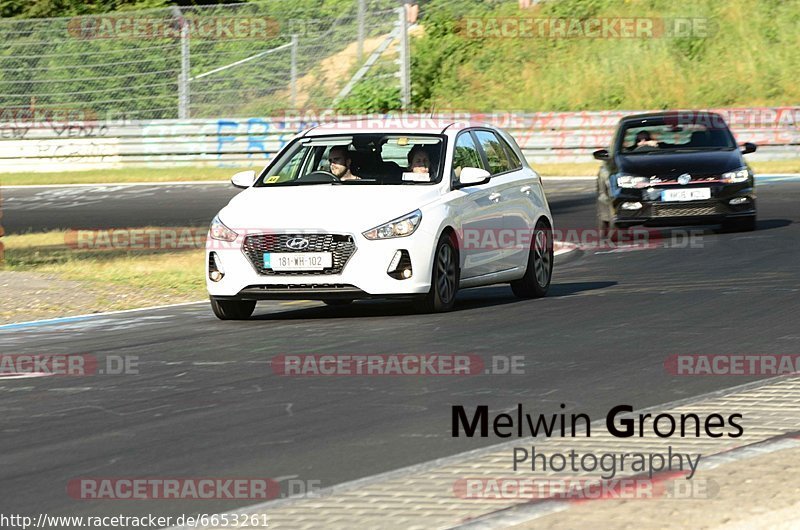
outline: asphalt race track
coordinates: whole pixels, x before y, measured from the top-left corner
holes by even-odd
[[[50,187],[19,187],[3,189],[3,225],[7,233],[64,229],[86,229],[155,226],[205,226],[222,206],[240,191],[227,183],[210,182],[206,184],[150,185],[101,185]]]
[[[759,185],[759,228],[753,233],[724,234],[708,229],[699,234],[693,248],[663,248],[672,232],[654,248],[583,249],[559,257],[549,298],[530,301],[516,300],[506,285],[461,292],[455,312],[437,315],[416,315],[401,303],[364,302],[337,309],[314,303],[260,303],[253,321],[218,322],[205,304],[93,317],[47,324],[0,326],[0,352],[8,354],[78,353],[95,355],[102,363],[107,355],[139,356],[139,374],[0,380],[2,431],[0,439],[2,503],[18,512],[73,515],[210,513],[228,510],[251,502],[159,501],[79,501],[66,495],[67,481],[80,477],[262,477],[316,480],[327,486],[499,442],[495,439],[450,438],[450,405],[488,405],[492,411],[512,409],[519,402],[538,413],[579,411],[601,418],[612,406],[626,402],[639,409],[738,385],[754,378],[670,376],[662,366],[672,354],[796,354],[800,331],[796,328],[800,281],[800,183],[772,181]],[[36,202],[32,195],[46,190],[7,190],[4,222],[9,231],[36,228],[204,224],[235,190],[218,185],[138,188],[124,209],[125,196],[92,202],[83,192]],[[289,377],[273,374],[269,360],[278,354],[346,354],[432,353],[525,356],[525,374],[423,377]],[[548,183],[549,198],[559,228],[594,228],[593,182]],[[148,193],[148,209],[136,205],[136,193]]]

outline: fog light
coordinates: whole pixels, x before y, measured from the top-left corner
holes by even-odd
[[[391,277],[400,280],[407,279],[412,276],[412,267],[409,253],[406,249],[401,249],[396,251],[391,261],[387,270],[387,274]]]
[[[397,250],[392,259],[388,267],[387,272],[391,273],[397,270],[400,260],[402,256],[402,252],[399,250]]]
[[[625,202],[621,204],[621,208],[625,210],[638,210],[642,208],[642,206],[641,202]]]
[[[750,199],[747,197],[737,197],[730,200],[729,199],[729,204],[732,205],[738,205],[743,204],[749,202]]]
[[[215,252],[210,252],[208,260],[208,265],[209,277],[212,281],[217,282],[221,280],[224,276],[224,269],[223,269],[219,258]]]

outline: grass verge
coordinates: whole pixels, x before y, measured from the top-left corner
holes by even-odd
[[[99,250],[70,248],[65,242],[66,231],[4,236],[5,264],[0,273],[0,283],[3,288],[0,297],[0,319],[7,322],[76,314],[81,314],[201,300],[207,296],[204,281],[204,253],[203,249],[177,250]]]
[[[248,168],[186,167],[175,168],[134,168],[44,173],[25,172],[0,174],[0,186],[27,185],[76,184],[111,183],[152,182],[191,181],[204,181],[227,180],[234,174]],[[252,169],[261,169],[260,165]]]

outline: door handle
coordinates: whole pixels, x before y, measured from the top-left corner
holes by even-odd
[[[520,191],[521,193],[529,195],[531,193],[532,189],[530,185],[526,185],[522,187],[521,186]]]
[[[499,202],[501,197],[501,194],[496,192],[492,192],[488,197],[490,201],[495,202]]]

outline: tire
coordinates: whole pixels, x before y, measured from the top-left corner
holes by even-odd
[[[756,230],[756,215],[737,218],[727,219],[723,222],[723,231],[728,232],[747,232]]]
[[[535,226],[525,274],[522,278],[511,282],[512,291],[518,298],[540,298],[546,296],[552,279],[554,256],[552,231],[545,221],[541,220]]]
[[[209,297],[213,313],[219,320],[247,320],[252,314],[256,305],[256,301],[252,300],[218,300],[213,297]]]
[[[323,300],[323,303],[329,306],[345,306],[350,304],[354,301],[351,299],[333,299],[329,300]]]
[[[458,290],[459,276],[459,260],[454,241],[450,235],[445,233],[440,236],[435,249],[431,282],[431,289],[424,299],[417,303],[417,308],[420,312],[431,313],[452,311]]]
[[[616,244],[628,239],[630,234],[630,227],[617,227],[614,223],[607,221],[598,221],[598,246],[602,248],[607,243],[612,247]]]
[[[618,242],[621,238],[620,228],[616,227],[614,223],[610,221],[603,220],[600,214],[599,208],[598,207],[597,219],[598,241],[598,245],[608,241],[613,242]]]
[[[607,221],[598,220],[598,243],[606,241],[611,238],[611,230],[610,223]]]
[[[609,238],[611,231],[611,227],[609,221],[604,220],[602,217],[599,204],[598,203],[597,210],[597,220],[598,242],[602,242]]]

